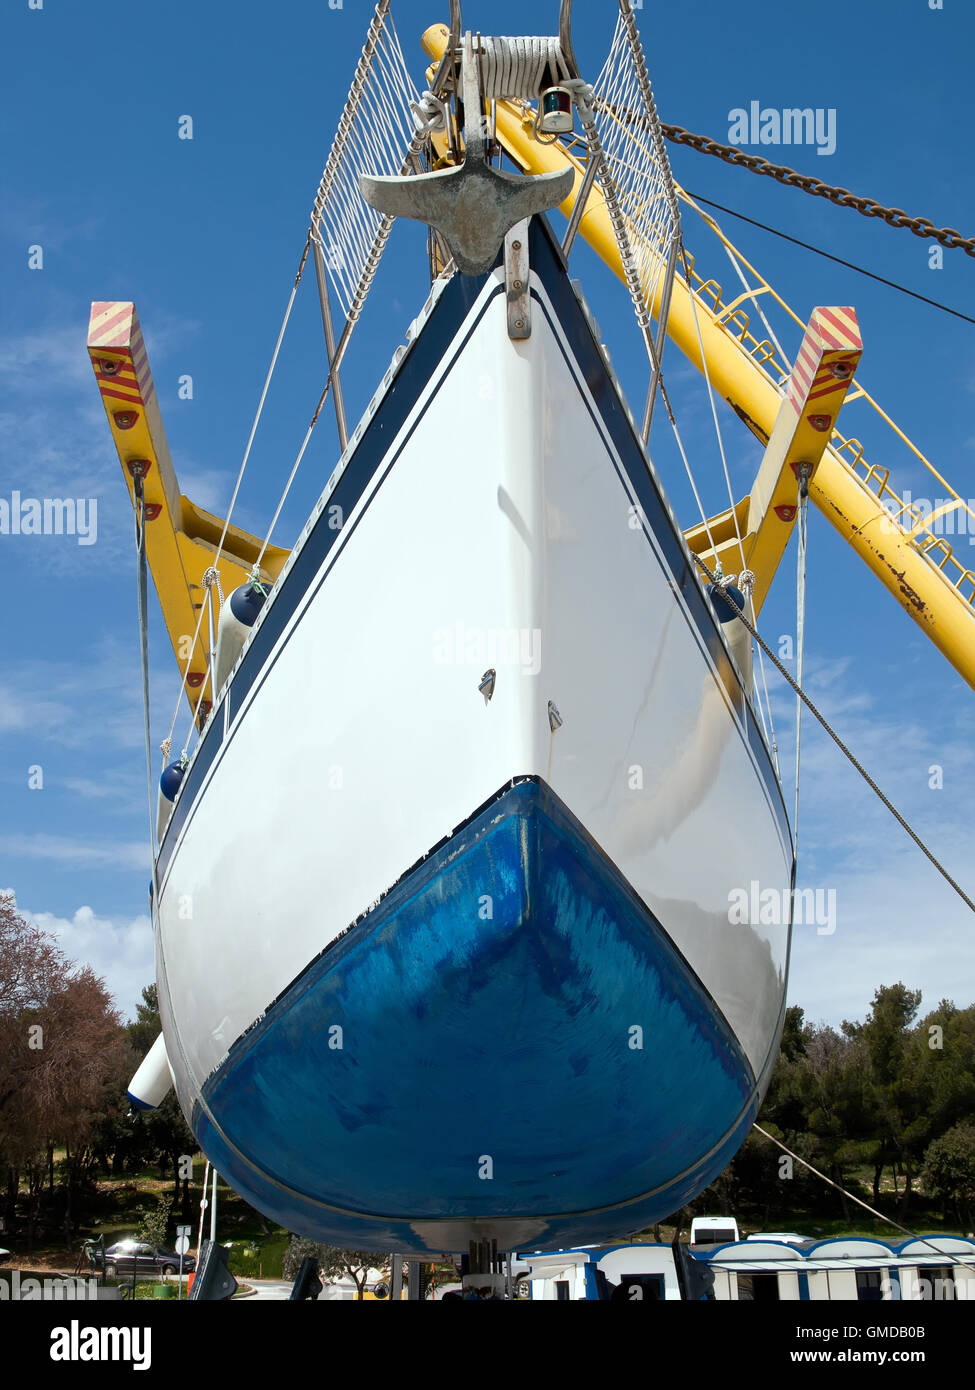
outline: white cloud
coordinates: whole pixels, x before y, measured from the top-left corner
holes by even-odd
[[[133,1018],[143,987],[155,979],[153,935],[149,916],[141,915],[128,919],[112,919],[98,916],[90,906],[83,905],[69,919],[46,912],[35,912],[25,908],[19,910],[39,928],[55,936],[66,956],[80,966],[89,965],[96,974],[104,978],[116,1004],[126,1018]]]
[[[8,387],[36,396],[48,373],[57,382],[59,392],[68,386],[89,386],[93,381],[92,368],[86,350],[85,327],[78,322],[25,333],[19,337],[7,337],[0,345],[0,378]]]
[[[97,500],[97,542],[80,547],[74,537],[34,536],[2,537],[4,547],[20,566],[37,565],[58,575],[89,575],[130,562],[132,550],[132,512],[86,348],[87,311],[68,316],[61,309],[57,321],[18,335],[9,329],[0,344],[0,387],[10,405],[0,413],[0,494],[18,490],[26,497],[70,497]],[[199,328],[195,323],[164,313],[155,315],[150,345],[162,359],[173,343],[182,343]]]
[[[65,869],[95,869],[108,868],[125,871],[143,871],[148,875],[151,871],[147,829],[145,841],[122,842],[111,840],[97,843],[76,839],[69,836],[40,833],[0,834],[0,852],[14,860],[23,859],[50,861]]]
[[[231,470],[208,469],[195,469],[184,464],[180,472],[180,490],[197,506],[220,517],[224,517],[232,494],[235,479]]]
[[[102,750],[121,749],[133,755],[144,748],[142,687],[138,643],[106,635],[87,659],[8,661],[4,668],[4,682],[0,684],[0,735],[29,731],[43,742],[77,750],[90,750],[95,730]],[[162,633],[157,648],[150,655],[154,727],[164,725],[168,730],[179,687],[179,677]],[[92,780],[101,781],[106,770],[104,760],[98,764]],[[130,760],[126,769],[137,767]]]
[[[805,1009],[808,1017],[837,1024],[844,1018],[864,1018],[876,988],[899,980],[922,991],[925,1011],[947,996],[963,1007],[975,1001],[975,953],[972,914],[806,710],[804,714],[799,836],[799,887],[835,890],[837,927],[834,935],[818,935],[814,926],[795,928],[788,998]],[[838,734],[913,828],[969,895],[975,897],[968,804],[975,750],[962,718],[933,701],[920,710],[906,692],[901,704],[880,684],[875,695],[863,687],[867,677],[848,659],[808,662],[805,687]],[[777,677],[773,696],[787,805],[791,816],[795,700]],[[929,787],[929,767],[942,766],[945,784],[940,790]]]

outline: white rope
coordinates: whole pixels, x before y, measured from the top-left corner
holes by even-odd
[[[224,596],[219,572],[216,567],[208,567],[205,571],[202,577],[202,583],[204,588],[209,590],[215,585],[218,592],[221,608],[224,601]]]
[[[265,404],[304,269],[310,242],[310,237],[306,242],[279,331],[237,477],[216,550],[216,556],[218,563],[222,556],[224,544]],[[165,759],[169,757],[174,731],[199,635],[205,607],[205,600],[200,605],[197,621],[184,667],[180,690],[178,694],[168,735],[160,746]],[[192,703],[187,696],[191,711],[195,718]],[[221,606],[223,601],[223,593],[220,587]]]
[[[782,379],[782,386],[787,380],[792,368],[792,363],[782,347],[763,309],[759,298],[760,288],[751,285],[744,274],[739,260],[717,220],[704,211],[685,190],[681,190],[680,198],[698,214],[707,226],[716,233],[729,260],[737,276],[751,303],[757,312],[781,362],[785,365],[786,371]]]
[[[768,686],[764,654],[759,644],[757,648],[763,690],[768,714],[768,728],[766,732],[767,741],[770,745],[777,777],[781,782],[781,772],[774,720]],[[750,600],[752,626],[757,628],[757,616],[753,599]],[[761,700],[757,701],[760,711],[762,710]],[[763,727],[765,723],[765,715],[762,711]],[[757,645],[753,643],[753,652]]]
[[[482,37],[479,53],[483,94],[486,99],[503,100],[537,98],[547,88],[570,77],[570,70],[563,54],[560,41],[557,37]]]
[[[445,130],[448,118],[446,104],[427,88],[418,100],[410,103],[414,116],[417,131],[425,136]]]
[[[709,545],[712,553],[716,554],[716,546],[707,515],[698,491],[691,467],[683,445],[678,426],[666,392],[661,387],[662,395],[678,448],[682,458],[693,495],[697,504],[703,525],[708,538]]]
[[[703,371],[720,454],[731,514],[734,524],[735,535],[743,570],[747,570],[747,566],[737,509],[735,502],[717,409],[715,395],[708,369],[697,309],[696,296],[691,285],[690,272],[682,247],[681,252]],[[764,660],[760,646],[758,650],[760,667],[767,705],[773,755],[778,776],[779,772],[778,754],[771,703],[768,691]],[[758,620],[753,598],[749,598],[752,624],[757,628]]]

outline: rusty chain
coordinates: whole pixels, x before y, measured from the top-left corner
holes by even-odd
[[[926,240],[933,240],[950,249],[962,249],[967,255],[975,257],[975,238],[965,238],[957,229],[936,227],[928,218],[911,217],[903,210],[884,206],[872,198],[859,196],[844,188],[829,185],[815,177],[801,174],[786,166],[776,165],[758,156],[747,154],[737,147],[727,146],[707,137],[694,134],[681,127],[663,124],[662,128],[667,140],[719,158],[726,162],[775,179],[781,183],[827,199],[838,206],[854,208],[864,216],[883,219],[890,226],[906,229]]]

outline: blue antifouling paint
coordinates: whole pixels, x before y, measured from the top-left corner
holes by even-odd
[[[727,1164],[755,1115],[754,1076],[731,1030],[665,931],[558,799],[532,778],[510,788],[390,891],[378,906],[306,969],[239,1041],[205,1084],[193,1124],[202,1147],[238,1191],[267,1214],[319,1240],[418,1243],[416,1222],[508,1218],[539,1240],[597,1240],[640,1227],[684,1205]],[[642,1027],[642,1047],[630,1046],[633,1023]]]

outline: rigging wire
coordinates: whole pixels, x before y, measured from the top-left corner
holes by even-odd
[[[750,285],[742,269],[739,253],[721,233],[717,223],[701,210],[694,201],[694,197],[681,188],[680,193],[681,199],[700,216],[707,226],[716,232],[738,278],[750,301],[757,312],[770,339],[787,370],[783,375],[783,383],[792,367],[792,363],[782,347],[764,311],[759,296],[763,291],[763,287]],[[766,287],[768,293],[771,287]]]
[[[975,524],[975,510],[969,502],[962,498],[947,480],[904,432],[871,394],[858,377],[855,391],[847,400],[865,400],[919,462],[948,493]],[[733,253],[760,283],[762,292],[767,292],[799,329],[804,330],[806,325],[776,290],[766,281],[739,249],[733,246],[716,221],[700,209],[696,209],[704,222],[715,234],[729,253]],[[692,206],[691,196],[681,189],[682,199]],[[780,373],[780,388],[790,373],[786,371]],[[846,441],[837,448],[838,452],[851,441]],[[782,353],[782,360],[788,365],[789,359]],[[835,435],[842,439],[838,431],[834,431]]]
[[[661,378],[660,385],[660,391],[685,469],[701,518],[712,552],[716,552],[716,544],[710,528],[710,522],[697,489],[691,466],[684,447],[676,420],[665,385]]]
[[[734,616],[743,623],[768,656],[785,680],[829,735],[833,741],[936,869],[971,911],[975,914],[975,903],[948,872],[893,804],[843,741],[808,696],[797,683],[737,606],[732,603],[731,608]],[[696,553],[693,557],[711,583],[717,583],[716,577]]]
[[[156,859],[156,833],[153,814],[153,796],[154,782],[152,766],[148,633],[148,597],[146,537],[146,509],[142,465],[133,473],[136,502],[136,537],[138,561],[138,575],[137,594],[139,625],[147,783],[150,860],[152,876],[153,901],[157,906],[159,901]]]
[[[796,679],[801,688],[803,680],[805,611],[806,607],[806,572],[808,505],[808,465],[800,465],[799,508],[797,522],[797,582]],[[800,783],[800,756],[802,701],[797,695],[796,704],[795,774],[795,791],[793,833],[793,857],[798,860],[798,838]]]
[[[684,190],[686,196],[729,215],[885,285],[951,315],[975,325],[975,318],[836,255],[826,251],[807,242],[700,195]]]
[[[934,1245],[930,1239],[921,1236],[872,1207],[821,1172],[786,1146],[783,1142],[756,1123],[752,1127],[760,1134],[816,1176],[880,1220],[907,1235],[917,1242],[928,1246],[943,1259],[947,1262],[967,1269],[971,1267],[968,1263]]]
[[[271,383],[311,245],[311,232],[309,231],[272,355],[225,519],[216,551],[216,563],[222,556],[224,544]],[[204,614],[209,595],[205,594],[199,609],[196,625],[184,668],[181,685],[168,734],[161,747],[165,758],[169,756],[180,704],[184,693]],[[189,701],[191,708],[191,727],[187,747],[203,696],[203,689],[195,707]],[[258,569],[266,547],[266,540],[254,569]]]
[[[737,511],[734,498],[712,383],[710,378],[697,311],[696,296],[691,294],[690,299],[703,372],[706,384],[727,490],[731,515],[734,522],[735,532],[743,573],[747,567]],[[682,242],[679,247],[679,253],[684,269],[686,281],[690,282],[690,271]]]
[[[901,209],[888,207],[869,197],[853,194],[850,190],[829,185],[813,176],[803,175],[788,167],[773,164],[761,157],[747,154],[739,147],[727,146],[707,137],[693,134],[678,126],[663,125],[662,129],[667,139],[674,143],[691,147],[700,152],[715,156],[734,166],[747,168],[751,172],[770,177],[783,184],[829,200],[838,206],[851,208],[870,218],[882,218],[888,225],[909,231],[920,238],[935,240],[949,249],[962,249],[967,255],[975,257],[975,237],[966,238],[954,228],[939,228],[927,218],[910,216]],[[643,118],[626,111],[626,117],[639,121]]]
[[[735,536],[741,561],[741,580],[750,573],[745,555],[737,508],[735,502],[712,382],[710,378],[697,309],[697,296],[691,291],[689,297],[704,377],[706,383],[728,497],[731,516],[734,522]],[[778,754],[775,737],[774,722],[762,655],[759,648],[759,659],[768,710],[768,722],[771,729],[775,763],[778,770]],[[753,584],[743,583],[743,590],[751,609],[753,623],[757,626],[757,612],[754,605]],[[679,250],[687,285],[691,286],[691,273],[682,241]],[[717,560],[709,528],[708,536]]]

